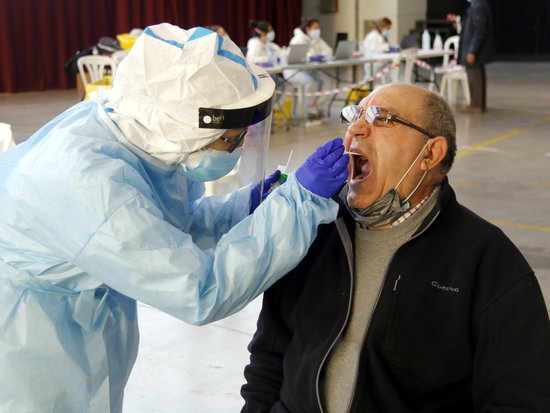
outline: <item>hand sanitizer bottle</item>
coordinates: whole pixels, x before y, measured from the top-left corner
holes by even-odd
[[[430,50],[430,46],[431,42],[430,35],[427,29],[425,28],[422,35],[422,50]]]
[[[443,42],[439,32],[436,32],[435,38],[433,44],[433,49],[437,51],[439,51],[443,50]]]

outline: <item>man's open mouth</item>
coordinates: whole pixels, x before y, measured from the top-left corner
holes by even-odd
[[[352,180],[362,180],[367,179],[370,174],[372,170],[371,165],[369,161],[364,154],[359,155],[351,155],[352,161]],[[358,152],[357,150],[353,152]]]

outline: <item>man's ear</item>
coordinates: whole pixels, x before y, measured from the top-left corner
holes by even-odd
[[[436,167],[444,159],[446,155],[448,150],[448,146],[447,141],[444,137],[440,136],[431,139],[427,147],[427,152],[421,163],[421,169],[424,171],[428,171]]]

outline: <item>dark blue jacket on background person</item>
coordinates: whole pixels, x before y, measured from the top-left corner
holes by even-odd
[[[493,19],[490,6],[487,0],[473,0],[470,7],[467,10],[462,23],[462,27],[460,35],[458,62],[460,65],[471,66],[487,64],[495,58],[495,48],[493,28]],[[476,58],[474,63],[470,65],[467,62],[466,57],[468,53],[474,54]]]

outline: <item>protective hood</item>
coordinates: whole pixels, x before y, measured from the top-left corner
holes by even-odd
[[[118,66],[113,87],[105,104],[106,110],[122,132],[124,143],[134,146],[169,165],[179,164],[187,154],[203,147],[220,137],[226,129],[245,127],[261,121],[271,113],[271,101],[275,88],[274,82],[264,70],[256,66],[249,66],[238,47],[232,42],[214,32],[201,27],[185,30],[167,23],[162,23],[145,29],[132,48],[129,54]]]

